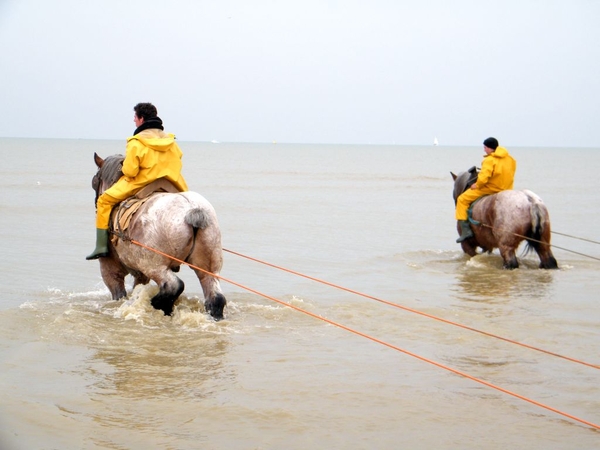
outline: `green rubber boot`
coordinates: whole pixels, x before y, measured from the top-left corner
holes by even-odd
[[[459,238],[455,241],[458,243],[465,241],[465,240],[474,236],[470,226],[469,222],[464,220],[460,220],[457,222],[459,222],[461,229],[461,234]]]
[[[97,234],[96,239],[96,246],[95,250],[91,254],[86,257],[86,260],[93,260],[102,257],[108,256],[109,253],[108,248],[108,240],[109,234],[107,229],[96,229]]]

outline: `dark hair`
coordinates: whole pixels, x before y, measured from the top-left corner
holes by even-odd
[[[142,118],[146,121],[152,118],[157,117],[157,109],[153,104],[149,103],[139,103],[133,107],[135,113],[138,118]]]
[[[499,145],[498,141],[496,138],[490,137],[483,141],[483,145],[491,149],[496,150]]]

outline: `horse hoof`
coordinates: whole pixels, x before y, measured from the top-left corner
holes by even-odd
[[[219,321],[224,318],[223,313],[224,308],[226,304],[226,300],[223,294],[219,293],[214,296],[213,299],[205,301],[205,308],[206,312],[212,316],[215,321]]]
[[[163,311],[166,317],[167,316],[171,316],[173,311],[173,304],[170,304],[170,302],[161,301],[158,299],[152,299],[151,304],[154,308],[154,309]]]
[[[559,269],[558,264],[555,258],[553,258],[553,257],[549,259],[540,263],[539,268],[542,269]]]

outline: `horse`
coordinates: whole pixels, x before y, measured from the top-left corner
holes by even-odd
[[[152,306],[166,315],[172,315],[175,302],[184,289],[184,282],[173,273],[179,271],[181,261],[189,262],[203,289],[205,311],[216,320],[222,320],[226,300],[221,291],[218,275],[222,267],[221,234],[215,210],[211,204],[198,193],[189,191],[173,193],[153,193],[132,216],[125,234],[113,231],[113,237],[108,244],[109,256],[99,258],[102,278],[115,301],[127,296],[124,280],[129,273],[134,279],[134,286],[147,284],[152,280],[158,285],[159,291],[151,300]],[[94,160],[98,169],[91,183],[97,198],[122,176],[123,155],[113,155],[103,159],[94,152]],[[111,213],[111,224],[119,207],[117,204]],[[162,253],[155,252],[136,244],[133,240]]]
[[[527,243],[526,253],[534,249],[540,260],[539,268],[548,269],[558,269],[558,264],[551,251],[551,227],[548,210],[541,198],[530,190],[506,190],[491,195],[487,195],[478,199],[471,205],[469,220],[474,236],[465,240],[461,244],[463,251],[470,256],[477,255],[476,250],[478,246],[485,252],[491,253],[495,248],[499,249],[505,269],[514,269],[520,266],[515,254],[518,247],[524,239]],[[458,196],[468,189],[477,180],[478,172],[476,166],[456,175],[450,172],[454,181],[453,197],[456,206]],[[457,229],[460,235],[460,227],[457,223]]]

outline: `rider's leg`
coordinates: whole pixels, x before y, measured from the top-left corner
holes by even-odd
[[[482,192],[477,189],[469,189],[459,196],[457,200],[455,216],[460,226],[460,237],[455,241],[459,243],[469,238],[474,236],[468,220],[468,208],[476,199],[484,195]]]
[[[96,246],[93,252],[85,258],[87,260],[91,260],[107,256],[109,255],[108,246],[108,241],[109,235],[108,231],[110,214],[113,206],[122,201],[106,192],[99,197],[97,202],[96,225]]]

